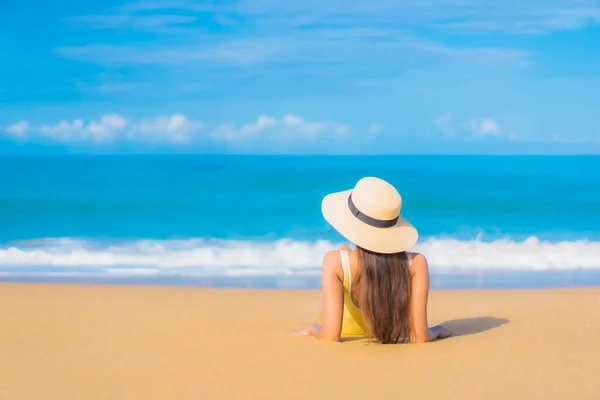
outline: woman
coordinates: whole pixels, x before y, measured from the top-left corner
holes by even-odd
[[[378,178],[362,178],[353,190],[330,194],[323,200],[322,211],[325,218],[337,231],[356,246],[355,251],[346,247],[325,254],[322,267],[322,287],[321,324],[314,324],[296,334],[312,335],[318,338],[335,341],[348,336],[363,336],[385,344],[404,342],[423,343],[450,336],[450,332],[440,326],[428,328],[427,315],[427,304],[429,288],[429,272],[426,258],[422,254],[407,252],[417,241],[418,235],[417,230],[400,215],[402,200],[396,189],[388,183]]]

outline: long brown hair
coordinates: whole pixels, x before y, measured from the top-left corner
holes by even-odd
[[[358,259],[360,267],[357,285],[360,291],[359,305],[363,318],[369,339],[386,344],[409,341],[410,329],[411,274],[409,267],[408,253],[404,252],[392,254],[381,254],[357,247]]]

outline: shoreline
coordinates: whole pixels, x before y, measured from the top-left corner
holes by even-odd
[[[175,289],[194,290],[203,291],[252,293],[256,292],[277,293],[301,293],[310,294],[320,293],[322,289],[314,287],[305,288],[283,287],[227,286],[209,286],[194,284],[170,284],[151,282],[137,282],[129,281],[125,282],[105,281],[82,281],[78,280],[70,281],[10,280],[0,280],[0,288],[13,286],[34,287],[41,287],[52,286],[57,287],[108,288],[117,289],[122,288]],[[524,287],[476,287],[466,288],[460,287],[430,288],[430,292],[442,293],[509,292],[534,292],[593,290],[600,290],[600,285],[594,284],[585,285],[584,284],[577,286],[556,286]]]
[[[131,276],[114,274],[69,276],[70,275],[15,274],[0,270],[0,283],[36,283],[102,285],[128,285],[211,288],[278,290],[320,290],[320,275],[296,274],[230,276],[216,275],[196,276],[174,275],[145,275]],[[600,287],[600,269],[566,269],[564,270],[500,270],[466,271],[462,270],[439,272],[431,271],[431,290],[477,290],[500,289],[521,289],[525,290],[594,287]]]
[[[311,322],[318,310],[319,291],[295,290],[249,290],[162,286],[124,286],[67,284],[1,283],[0,292],[0,392],[9,399],[71,399],[142,398],[146,399],[281,398],[406,398],[527,399],[535,398],[556,399],[597,399],[600,394],[600,384],[596,376],[599,368],[600,288],[584,288],[521,290],[432,290],[429,303],[429,325],[444,324],[457,336],[429,344],[378,345],[356,340],[333,343],[291,336],[292,332]]]

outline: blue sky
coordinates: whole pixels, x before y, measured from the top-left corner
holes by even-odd
[[[381,0],[376,2],[341,0],[273,1],[265,0],[221,1],[170,0],[57,2],[2,0],[0,10],[0,153],[89,152],[387,153],[600,153],[600,2],[596,0],[470,0]]]

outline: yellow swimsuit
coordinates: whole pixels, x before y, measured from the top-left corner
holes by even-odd
[[[343,284],[344,300],[344,304],[341,337],[356,336],[364,336],[366,332],[363,321],[362,314],[351,298],[352,282],[352,276],[348,252],[345,250],[340,250],[342,265],[344,276]]]

